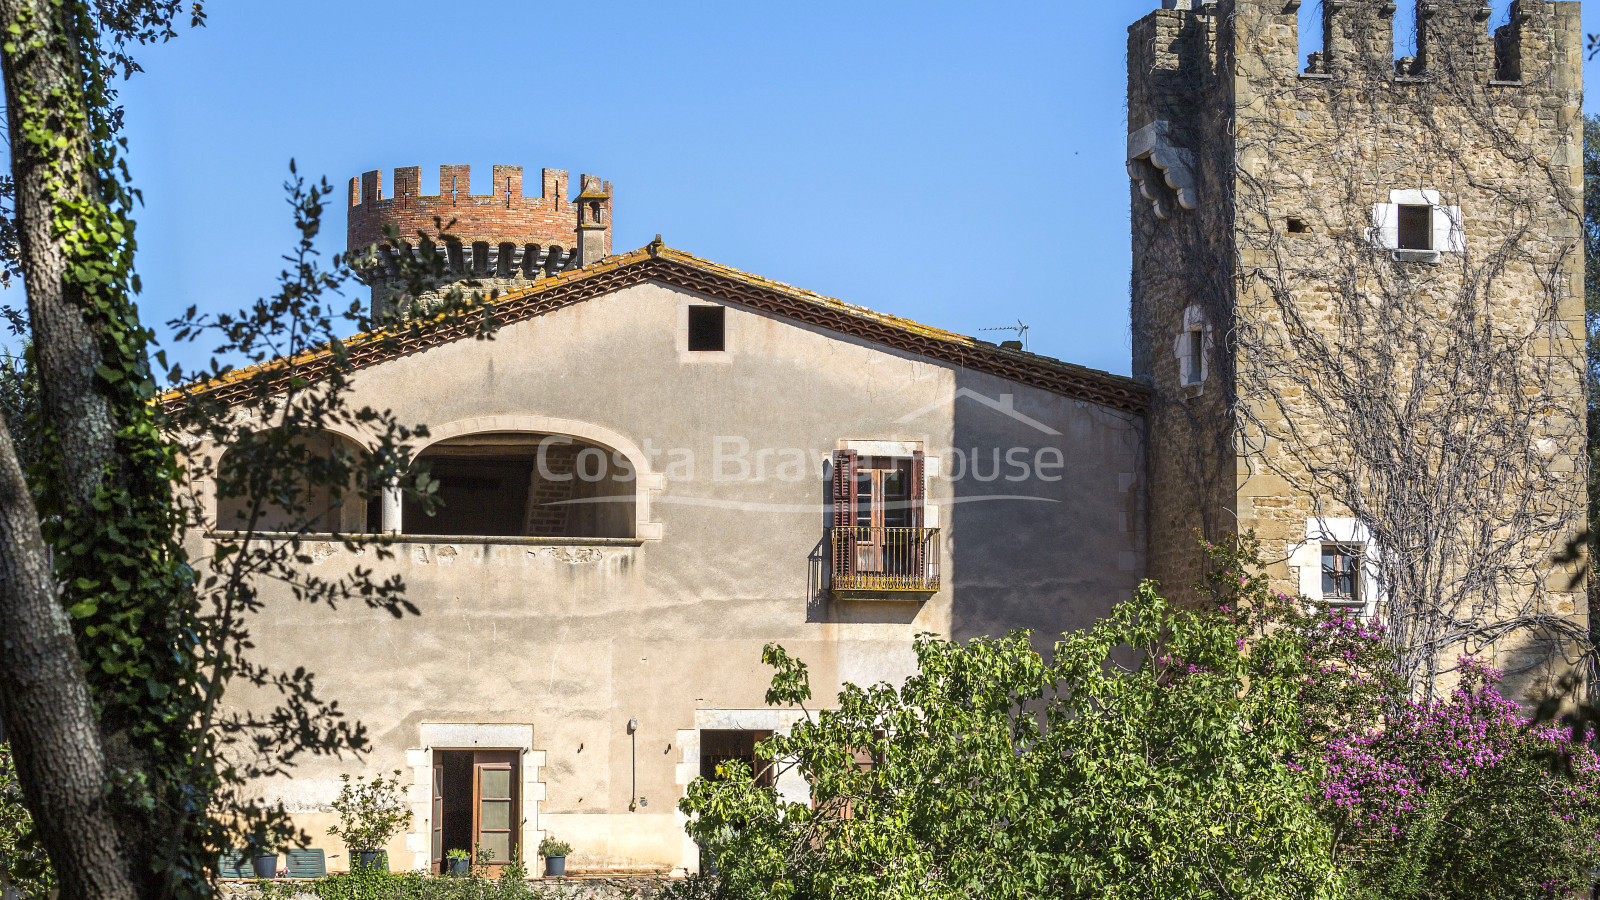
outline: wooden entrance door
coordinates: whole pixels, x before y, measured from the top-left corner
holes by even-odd
[[[511,862],[520,852],[520,750],[434,750],[432,852],[435,871],[445,871],[447,852],[458,849],[474,853],[475,862],[497,868]]]
[[[474,829],[476,833],[476,844],[482,857],[491,866],[505,865],[513,859],[517,846],[516,835],[520,819],[516,809],[515,751],[476,751],[474,762]]]

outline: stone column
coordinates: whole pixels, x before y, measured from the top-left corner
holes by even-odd
[[[381,529],[382,533],[388,535],[397,535],[403,533],[402,512],[402,493],[399,487],[391,484],[385,487],[382,492]]]

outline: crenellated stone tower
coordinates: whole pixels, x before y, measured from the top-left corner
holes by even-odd
[[[592,263],[611,254],[612,184],[593,175],[581,175],[578,196],[569,198],[568,171],[543,169],[540,194],[525,196],[522,166],[494,165],[491,193],[472,195],[469,165],[441,165],[439,195],[420,195],[420,167],[395,168],[392,197],[384,196],[381,170],[369,171],[349,182],[348,248],[356,252],[376,245],[391,270],[400,247],[391,245],[384,232],[390,224],[398,229],[400,241],[415,247],[420,231],[438,241],[442,224],[451,238],[443,243],[452,269],[481,283],[484,290],[512,290],[547,276]],[[372,286],[373,312],[378,312],[393,290],[381,281]]]
[[[1460,604],[1438,619],[1485,630],[1461,652],[1493,652],[1514,671],[1586,625],[1583,591],[1549,558],[1581,524],[1584,509],[1581,35],[1578,2],[1514,0],[1507,22],[1491,31],[1484,0],[1417,1],[1417,57],[1394,58],[1393,1],[1209,0],[1166,0],[1128,30],[1128,167],[1131,182],[1133,372],[1151,386],[1149,573],[1174,595],[1187,596],[1206,565],[1194,534],[1213,539],[1254,531],[1283,589],[1381,612],[1398,594],[1434,591]],[[1321,14],[1325,44],[1300,60],[1300,16]],[[1530,625],[1491,635],[1497,617]]]

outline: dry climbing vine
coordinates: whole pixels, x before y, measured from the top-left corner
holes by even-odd
[[[1281,477],[1291,491],[1310,498],[1312,515],[1354,517],[1370,534],[1376,553],[1377,601],[1405,680],[1424,694],[1464,656],[1498,652],[1514,673],[1571,666],[1588,643],[1587,626],[1573,614],[1581,599],[1550,563],[1584,520],[1583,333],[1579,234],[1580,199],[1572,178],[1580,147],[1540,141],[1568,124],[1547,99],[1561,89],[1549,59],[1525,53],[1515,73],[1437,13],[1419,10],[1425,58],[1392,65],[1390,35],[1376,4],[1341,4],[1340,21],[1327,27],[1343,43],[1326,79],[1300,79],[1263,92],[1259,113],[1238,129],[1233,171],[1240,242],[1225,349],[1238,383],[1232,404],[1237,434],[1257,476]],[[1432,263],[1385,248],[1375,207],[1392,189],[1439,191],[1433,217],[1446,216],[1454,233]],[[1523,86],[1488,84],[1517,77]]]

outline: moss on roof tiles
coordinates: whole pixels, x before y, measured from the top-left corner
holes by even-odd
[[[645,247],[606,258],[584,267],[551,275],[523,288],[508,291],[485,303],[499,307],[555,291],[567,285],[654,260],[675,263],[782,295],[790,300],[832,310],[986,356],[1004,358],[1018,365],[1069,375],[1132,394],[1136,401],[1122,406],[1141,412],[1148,387],[1130,378],[1020,350],[1006,349],[985,341],[871,309],[701,258],[658,241]],[[279,358],[236,369],[216,381],[191,384],[189,388],[208,392],[244,381],[258,373],[289,364],[302,366],[332,354],[327,347],[303,352],[288,360]],[[356,334],[342,342],[348,352],[394,337],[382,331]],[[168,403],[180,399],[183,391],[176,388],[161,395],[157,402]],[[443,312],[417,327],[424,331],[446,318]],[[369,365],[390,358],[385,356],[360,364]],[[397,350],[394,355],[420,351]]]

